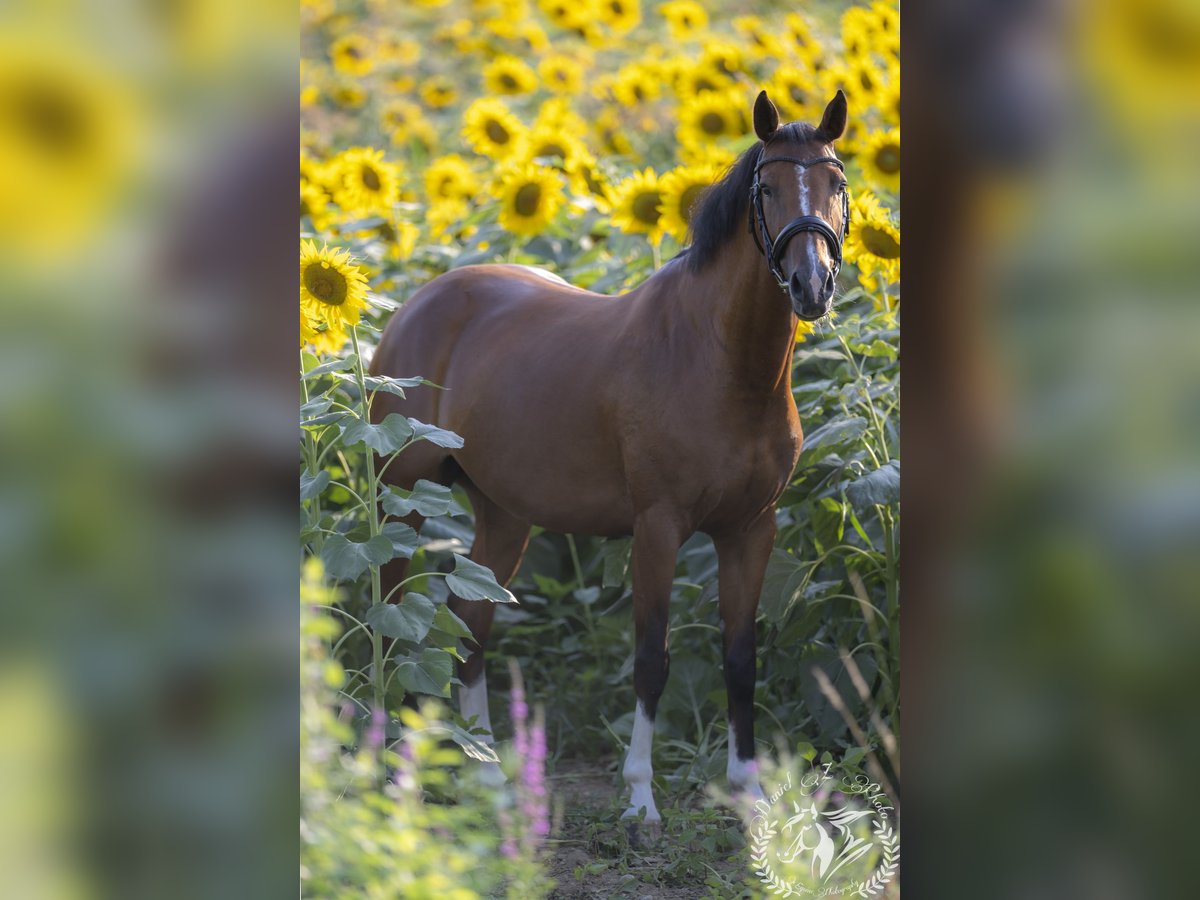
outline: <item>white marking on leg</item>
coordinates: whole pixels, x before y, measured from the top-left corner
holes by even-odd
[[[482,673],[473,684],[460,686],[459,693],[459,709],[463,719],[469,722],[474,717],[476,722],[469,727],[473,730],[486,729],[486,735],[475,735],[490,747],[495,743],[490,719],[486,678],[486,674]],[[480,762],[479,776],[484,783],[495,786],[505,783],[507,779],[497,762]]]
[[[661,818],[655,804],[651,788],[652,772],[651,755],[654,723],[645,713],[642,704],[639,700],[635,712],[635,718],[629,751],[623,769],[624,780],[630,787],[630,807],[622,817],[636,817],[642,807],[646,808],[645,822],[660,822]]]
[[[729,731],[728,750],[727,776],[731,792],[735,794],[747,794],[752,802],[765,798],[758,778],[758,766],[754,757],[740,759],[736,736],[731,722]]]
[[[481,673],[480,677],[472,684],[461,686],[459,694],[459,706],[462,717],[469,722],[475,716],[474,729],[484,728],[488,734],[482,740],[491,745],[494,741],[488,703],[486,675]]]

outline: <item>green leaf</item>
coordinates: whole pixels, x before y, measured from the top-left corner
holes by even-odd
[[[351,446],[361,443],[381,454],[389,454],[400,450],[413,435],[413,426],[407,418],[397,413],[391,413],[380,423],[376,425],[357,418],[343,426],[341,434],[344,445]]]
[[[331,480],[330,471],[322,469],[314,475],[302,471],[300,477],[300,498],[302,502],[319,496]]]
[[[357,363],[357,357],[352,354],[343,359],[336,359],[316,366],[304,374],[304,378],[307,379],[327,374],[338,371],[344,371],[353,368]]]
[[[433,622],[433,627],[455,638],[474,639],[468,626],[446,605],[438,605]]]
[[[393,486],[382,497],[383,507],[388,514],[402,517],[415,512],[424,517],[433,517],[464,512],[453,499],[451,488],[422,479],[416,482],[410,492]]]
[[[392,542],[394,555],[405,558],[412,558],[419,544],[417,532],[405,523],[397,522],[389,522],[382,527],[381,534]]]
[[[344,411],[333,411],[300,422],[302,427],[311,428],[324,427],[333,424],[339,423],[351,417],[351,414]]]
[[[324,413],[333,405],[333,399],[327,396],[319,396],[300,406],[300,415],[302,421],[310,417]]]
[[[891,460],[879,468],[863,476],[846,486],[845,492],[847,497],[856,508],[865,509],[875,505],[886,505],[898,501],[900,496],[900,464],[898,460]]]
[[[342,535],[336,534],[329,537],[322,548],[321,555],[327,573],[336,580],[352,581],[372,566],[380,566],[392,558],[393,548],[391,540],[383,535],[377,535],[362,543],[351,541]]]
[[[418,653],[397,661],[397,677],[401,685],[410,692],[428,694],[444,697],[449,697],[449,686],[453,668],[453,657],[445,651],[435,648],[425,647]]]
[[[386,376],[365,376],[364,383],[368,391],[381,391],[393,394],[402,398],[406,397],[405,389],[423,385],[437,386],[422,377],[402,378],[394,378]]]
[[[866,755],[866,750],[858,745],[847,750],[842,759],[842,765],[849,767],[855,767]]]
[[[464,444],[463,438],[453,432],[427,424],[415,419],[409,420],[413,429],[414,440],[425,440],[445,448],[461,448]]]
[[[481,738],[471,734],[464,729],[453,723],[448,723],[447,727],[453,740],[457,743],[467,756],[482,762],[490,762],[499,763],[499,758],[492,746],[484,742]]]
[[[514,595],[497,582],[491,570],[459,555],[454,553],[455,567],[453,572],[446,577],[447,584],[453,593],[466,600],[491,600],[497,602],[517,603]]]
[[[365,617],[366,623],[384,636],[417,642],[425,638],[434,622],[436,611],[435,604],[428,598],[418,593],[405,593],[400,603],[378,603],[369,608]]]
[[[806,468],[825,456],[831,451],[840,448],[861,436],[866,431],[867,423],[865,418],[858,416],[837,416],[804,437],[803,447],[797,469]]]
[[[631,556],[632,540],[628,538],[606,540],[601,549],[603,565],[602,587],[618,587],[624,584]]]

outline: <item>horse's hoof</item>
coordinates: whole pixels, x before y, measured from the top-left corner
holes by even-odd
[[[649,850],[656,847],[662,836],[662,825],[661,820],[641,820],[631,817],[623,818],[628,841],[631,847],[640,850]]]

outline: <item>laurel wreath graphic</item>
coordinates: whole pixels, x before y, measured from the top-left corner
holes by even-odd
[[[874,832],[882,848],[882,859],[872,876],[854,891],[853,895],[864,897],[872,896],[880,891],[894,878],[899,859],[899,838],[892,827],[885,827],[881,821]],[[767,844],[779,833],[776,829],[777,820],[767,822],[766,828],[753,844],[751,854],[754,870],[762,882],[770,887],[772,891],[784,897],[801,895],[774,871],[767,857]]]

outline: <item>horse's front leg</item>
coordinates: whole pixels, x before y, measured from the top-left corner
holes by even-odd
[[[651,791],[652,769],[651,759],[654,722],[658,702],[667,681],[669,666],[667,643],[669,619],[669,603],[678,550],[682,543],[682,530],[671,514],[650,512],[640,516],[635,524],[631,561],[635,631],[635,688],[637,700],[634,725],[628,754],[624,763],[623,776],[630,789],[630,806],[622,817],[635,817],[644,808],[646,822],[656,827],[662,821]]]
[[[752,801],[763,798],[755,761],[754,724],[754,698],[756,679],[756,614],[766,568],[776,534],[775,509],[771,507],[747,526],[714,539],[718,560],[719,609],[722,622],[724,672],[728,698],[729,730],[727,775],[732,793],[748,795]]]

